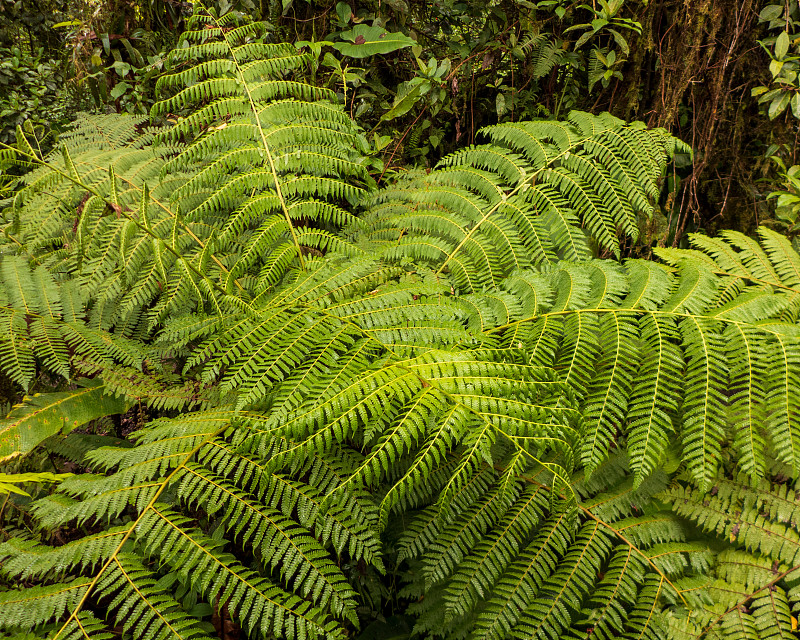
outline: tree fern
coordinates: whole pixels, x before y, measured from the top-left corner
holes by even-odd
[[[154,113],[194,109],[173,129],[149,129],[141,136],[142,119],[81,121],[59,152],[44,160],[15,199],[10,228],[12,235],[28,207],[49,213],[33,234],[14,239],[31,255],[62,272],[74,273],[94,311],[90,322],[103,329],[115,328],[126,334],[149,336],[160,321],[198,310],[219,311],[228,303],[227,290],[244,300],[277,283],[285,269],[295,262],[302,265],[304,252],[331,249],[354,252],[330,230],[354,218],[345,208],[370,184],[357,128],[336,104],[307,101],[328,96],[325,91],[285,78],[306,59],[289,46],[263,44],[263,27],[257,24],[229,25],[233,13],[219,19],[202,10],[182,38],[186,43],[172,53],[172,65],[181,69],[160,79],[162,91],[191,81],[193,86],[157,104]],[[20,156],[26,160],[37,155],[29,145],[21,145]],[[99,137],[106,155],[90,151]],[[231,92],[245,91],[243,97],[233,98]],[[237,79],[225,77],[234,68]],[[225,124],[208,127],[223,117]]]
[[[20,131],[16,160],[38,163],[3,211],[0,368],[26,390],[53,375],[64,388],[28,399],[0,424],[0,459],[18,465],[39,448],[86,468],[29,506],[32,530],[0,543],[5,590],[0,593],[2,632],[53,638],[203,638],[215,635],[208,616],[228,611],[248,638],[354,638],[365,619],[361,584],[393,572],[402,584],[395,602],[415,623],[414,636],[447,638],[775,636],[791,628],[796,586],[798,437],[798,255],[786,239],[762,229],[759,241],[731,233],[716,239],[695,236],[693,250],[659,250],[664,262],[595,260],[591,252],[621,255],[621,241],[636,238],[636,215],[653,211],[668,156],[680,144],[662,131],[576,111],[565,120],[500,124],[483,131],[488,143],[455,153],[428,175],[409,173],[379,191],[370,177],[367,139],[327,91],[304,83],[305,56],[289,45],[269,42],[266,26],[198,8],[159,85],[158,128],[141,119],[83,116],[53,155],[41,159]],[[125,440],[67,431],[135,404],[154,415]]]
[[[441,593],[443,618],[428,628],[482,629],[481,619],[501,619],[490,595],[497,587],[506,627],[491,634],[562,633],[580,620],[609,634],[650,625],[651,614],[624,621],[620,612],[658,611],[660,594],[677,590],[670,576],[700,565],[672,558],[700,552],[686,543],[678,521],[653,514],[632,514],[624,499],[604,497],[597,507],[574,498],[568,475],[579,460],[588,472],[602,467],[613,439],[628,449],[634,474],[619,490],[644,492],[695,397],[652,374],[675,378],[684,367],[696,366],[700,376],[718,375],[712,356],[724,363],[744,352],[755,362],[770,356],[749,347],[755,340],[793,345],[793,326],[779,322],[785,298],[766,292],[704,312],[720,277],[691,263],[675,274],[632,261],[625,270],[598,263],[544,265],[537,271],[519,271],[495,291],[454,299],[446,283],[372,260],[350,261],[333,258],[312,260],[290,272],[283,285],[261,295],[239,313],[177,319],[166,327],[162,339],[177,355],[196,345],[184,366],[249,414],[208,414],[156,424],[140,433],[137,449],[98,451],[88,457],[95,469],[121,469],[110,476],[79,476],[33,510],[45,528],[97,518],[114,520],[131,506],[139,514],[123,535],[137,544],[139,563],[164,562],[178,571],[176,556],[157,553],[166,543],[196,559],[196,592],[207,599],[244,596],[237,586],[251,579],[215,539],[204,537],[181,509],[198,507],[231,523],[231,545],[246,545],[256,536],[287,550],[285,564],[273,564],[275,549],[253,553],[261,565],[255,597],[278,624],[292,615],[290,626],[268,627],[265,632],[333,634],[329,616],[352,617],[353,590],[326,553],[347,551],[383,569],[373,537],[408,508],[425,508],[425,534],[403,558],[423,556],[421,588]],[[93,588],[136,599],[120,577],[122,544],[99,570]],[[699,453],[707,466],[697,466],[689,424],[682,440],[689,468],[701,482],[715,474],[713,442]],[[340,448],[350,449],[351,465],[301,484],[314,459],[340,455]],[[572,523],[557,551],[548,552],[537,528],[562,516]],[[726,395],[697,397],[722,415],[739,410],[742,395]],[[172,605],[145,586],[141,611],[154,609],[167,618]],[[754,453],[766,456],[735,437],[738,422],[731,422],[730,435],[746,471]],[[632,567],[609,586],[589,578],[621,562]],[[222,563],[233,564],[232,572],[210,592],[202,577]],[[552,573],[527,577],[524,561],[539,564],[542,553],[553,553]],[[344,516],[360,500],[370,526],[360,529]],[[595,587],[620,593],[621,603],[586,600]],[[503,588],[505,571],[527,591],[524,600]],[[538,465],[543,495],[521,489]],[[767,396],[750,394],[743,401],[760,413]],[[729,324],[749,339],[725,339]],[[311,530],[337,531],[315,543]],[[755,364],[735,376],[761,377]],[[610,425],[630,415],[621,435]],[[644,365],[637,371],[620,368],[638,359]],[[157,502],[162,494],[175,495],[173,505]],[[697,343],[708,350],[695,366]],[[529,293],[513,305],[509,292]],[[625,403],[605,408],[611,395]],[[632,583],[647,585],[648,591],[632,591]],[[293,514],[302,497],[305,515]],[[313,600],[307,606],[288,590]]]

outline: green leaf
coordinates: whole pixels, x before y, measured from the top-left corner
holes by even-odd
[[[74,476],[70,473],[56,474],[48,472],[40,472],[38,473],[30,473],[10,474],[0,473],[0,496],[11,493],[15,493],[20,495],[29,496],[29,494],[16,486],[17,484],[30,483],[58,483],[65,479]]]
[[[352,17],[353,13],[350,5],[344,2],[337,2],[335,9],[340,21],[344,24],[348,24]]]
[[[397,98],[391,109],[381,117],[382,121],[390,120],[406,114],[421,98],[421,86],[418,85],[409,92],[402,96]]]
[[[333,45],[341,54],[354,58],[365,58],[378,54],[387,54],[406,47],[414,46],[417,42],[401,33],[391,33],[380,27],[358,24],[352,30],[341,33],[341,37],[348,42],[337,43]]]
[[[59,432],[66,433],[94,419],[105,416],[123,413],[128,409],[129,402],[122,398],[111,395],[103,384],[98,381],[82,381],[82,387],[74,391],[39,394],[26,398],[22,404],[16,406],[6,418],[0,421],[0,462],[7,461],[17,456],[27,454],[45,439]]]
[[[759,22],[769,22],[780,18],[784,11],[784,4],[771,4],[762,9],[759,15]]]
[[[496,110],[498,117],[502,117],[507,111],[506,106],[506,102],[504,93],[498,93],[496,97]]]
[[[790,42],[788,33],[784,30],[777,38],[775,44],[775,56],[778,60],[782,60],[788,52]]]
[[[626,39],[615,29],[610,29],[606,30],[611,33],[620,49],[625,55],[629,55],[630,51],[628,43]]]
[[[209,616],[213,614],[213,609],[210,604],[206,603],[198,603],[191,608],[188,612],[188,615],[195,617],[204,617]]]
[[[768,118],[773,119],[780,115],[786,108],[789,104],[792,95],[788,92],[782,92],[781,95],[775,97],[770,104],[768,111]]]
[[[764,104],[772,100],[781,95],[785,91],[779,87],[778,88],[772,89],[760,95],[758,100],[759,104]]]
[[[117,83],[109,93],[110,97],[116,100],[126,93],[132,86],[125,82]]]
[[[582,45],[589,41],[590,38],[594,35],[595,31],[587,31],[582,34],[574,44],[574,49],[576,50],[580,49]]]

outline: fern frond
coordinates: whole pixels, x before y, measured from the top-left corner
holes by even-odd
[[[109,476],[76,475],[61,493],[40,500],[35,511],[44,526],[53,527],[72,520],[117,513],[128,503],[139,513],[133,521],[103,534],[82,538],[60,548],[34,543],[8,543],[0,551],[5,558],[4,571],[10,575],[54,577],[83,570],[95,576],[64,594],[77,593],[69,602],[48,587],[34,587],[17,599],[42,601],[36,624],[41,624],[69,610],[69,617],[56,636],[61,638],[92,600],[85,597],[88,592],[110,603],[101,615],[122,624],[135,637],[205,637],[196,618],[188,614],[159,585],[159,576],[148,566],[152,557],[186,575],[192,587],[210,601],[223,600],[248,629],[265,637],[273,634],[288,637],[339,637],[341,628],[324,613],[329,608],[337,615],[353,618],[353,591],[322,545],[298,523],[275,508],[263,504],[211,470],[191,461],[230,427],[231,413],[219,412],[195,416],[193,421],[159,421],[137,433],[139,445],[133,448],[104,448],[90,453],[93,466],[120,470]],[[260,564],[252,570],[240,564],[223,548],[228,544],[202,535],[183,514],[156,500],[171,485],[185,504],[206,507],[210,515],[220,510],[219,499],[231,520],[231,531],[240,546],[257,545]],[[269,579],[273,567],[299,595],[281,589]],[[15,618],[4,626],[19,626]],[[301,596],[314,598],[316,607]],[[134,546],[125,543],[135,538]]]
[[[209,188],[214,190],[212,196],[183,209],[189,220],[198,221],[222,220],[231,209],[243,208],[235,217],[247,216],[248,225],[263,224],[270,215],[279,216],[285,225],[284,233],[294,246],[295,258],[302,265],[302,240],[295,231],[290,207],[302,206],[306,215],[315,213],[314,202],[354,201],[362,191],[355,183],[369,181],[358,153],[353,146],[357,131],[351,120],[338,107],[316,101],[333,98],[333,92],[287,79],[287,74],[308,60],[289,45],[268,45],[254,40],[264,34],[264,26],[258,23],[244,24],[229,32],[222,28],[196,29],[200,23],[216,24],[219,19],[201,9],[183,37],[189,46],[173,53],[173,63],[181,61],[183,68],[159,81],[160,88],[191,85],[154,106],[154,113],[177,111],[202,104],[201,108],[164,137],[168,139],[199,129],[224,117],[228,122],[213,127],[164,167],[165,172],[203,163],[200,172],[175,194],[177,198]],[[246,203],[254,196],[260,196],[262,203],[271,203],[258,214]],[[244,272],[249,264],[237,268]]]
[[[568,116],[568,122],[539,121],[496,125],[482,130],[491,143],[461,151],[443,160],[440,169],[423,178],[382,193],[372,202],[373,235],[391,227],[403,229],[396,253],[435,263],[440,273],[449,268],[460,288],[479,292],[484,284],[494,285],[511,270],[554,257],[554,250],[571,259],[587,255],[576,212],[580,212],[582,223],[600,244],[618,253],[618,233],[636,239],[636,212],[651,213],[651,201],[657,194],[661,171],[667,157],[667,135],[661,131],[647,132],[635,126],[626,127],[612,116],[592,116],[575,112]],[[400,214],[397,218],[381,214],[390,204]],[[439,250],[426,249],[421,238],[415,242],[413,237],[421,235]]]
[[[232,556],[221,551],[222,544],[207,537],[187,525],[191,521],[162,505],[154,504],[143,516],[137,526],[144,539],[147,552],[179,570],[187,572],[193,585],[210,600],[218,598],[229,603],[229,607],[237,612],[247,630],[257,632],[264,636],[271,634],[291,638],[314,637],[338,637],[336,623],[327,621],[321,611],[300,598],[284,591],[256,573],[239,564]]]
[[[710,492],[703,492],[691,487],[671,487],[665,494],[672,503],[676,513],[694,521],[705,530],[715,533],[720,537],[751,552],[757,552],[794,567],[800,551],[800,536],[792,525],[788,526],[785,518],[760,511],[762,504],[768,509],[770,504],[781,503],[781,494],[767,493],[763,498],[746,485],[721,482],[719,486],[712,488]]]
[[[88,590],[91,584],[91,580],[84,578],[76,578],[68,582],[54,584],[46,586],[31,587],[0,592],[1,611],[0,616],[0,624],[3,628],[20,630],[25,629],[34,629],[59,618],[76,607]]]
[[[740,479],[718,478],[710,492],[700,491],[691,486],[672,486],[664,494],[676,512],[682,514],[717,538],[717,545],[722,548],[709,571],[703,589],[704,597],[698,599],[692,617],[686,618],[680,607],[668,614],[665,619],[676,634],[689,637],[721,637],[729,635],[745,638],[776,637],[790,637],[794,630],[791,612],[798,602],[800,578],[797,571],[797,534],[793,516],[796,506],[795,492],[762,480],[755,488]]]
[[[108,606],[109,614],[113,611],[113,619],[120,624],[125,631],[136,637],[177,638],[189,640],[210,638],[194,620],[186,616],[180,604],[165,591],[159,587],[157,577],[135,556],[125,553],[115,553],[97,586],[98,595],[111,599]]]
[[[53,577],[65,572],[72,566],[82,570],[91,570],[109,558],[118,546],[126,531],[126,527],[112,527],[104,532],[74,541],[59,547],[51,547],[27,540],[12,539],[0,545],[0,555],[3,559],[2,573],[6,576],[21,579],[29,579],[33,577]]]
[[[324,607],[331,601],[331,608],[339,615],[346,615],[354,621],[354,595],[341,571],[329,560],[327,552],[304,527],[295,524],[276,510],[260,505],[247,495],[215,475],[196,465],[188,464],[178,491],[178,496],[190,504],[201,504],[210,516],[223,504],[227,504],[224,520],[236,523],[230,532],[240,539],[242,545],[253,546],[261,562],[280,572],[283,578],[293,583],[292,587],[306,597],[312,596],[317,605]]]
[[[296,516],[299,524],[312,530],[323,546],[332,545],[338,555],[345,551],[356,560],[363,560],[383,571],[380,543],[371,527],[370,504],[358,492],[349,492],[340,503],[327,503],[323,509],[324,496],[318,487],[294,478],[298,471],[291,473],[274,473],[266,462],[252,454],[237,452],[236,447],[223,440],[213,440],[200,453],[200,459],[214,471],[232,479],[239,487],[257,497],[260,502],[280,511],[287,517]],[[315,473],[315,479],[324,491],[325,484],[318,482],[319,474]]]

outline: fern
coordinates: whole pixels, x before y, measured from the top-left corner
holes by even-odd
[[[724,286],[719,291],[719,303],[728,302],[748,288],[773,292],[784,293],[790,302],[784,314],[785,319],[793,322],[797,320],[798,300],[797,295],[800,284],[800,265],[796,251],[786,238],[763,226],[757,231],[761,239],[760,244],[753,239],[734,231],[725,231],[720,238],[710,238],[694,233],[690,237],[694,250],[658,249],[656,253],[673,266],[687,260],[702,265],[723,278]]]
[[[47,371],[66,378],[72,378],[75,372],[92,373],[119,363],[141,368],[147,352],[141,344],[110,335],[86,322],[86,305],[81,299],[81,293],[74,280],[60,285],[45,267],[30,268],[27,259],[14,255],[4,255],[0,260],[0,280],[4,286],[0,290],[0,319],[4,326],[3,336],[0,340],[0,357],[4,374],[27,390],[37,370],[37,359]]]
[[[143,119],[83,116],[55,154],[41,159],[20,133],[16,158],[36,163],[3,213],[0,368],[31,392],[52,377],[64,388],[24,400],[0,425],[0,460],[25,465],[39,449],[85,467],[29,506],[33,530],[0,543],[3,579],[11,586],[0,593],[0,628],[9,633],[47,638],[204,638],[214,635],[208,616],[228,611],[248,638],[354,638],[365,617],[362,584],[396,573],[403,588],[392,595],[414,621],[414,637],[448,638],[777,636],[792,631],[797,565],[798,386],[800,257],[786,239],[761,229],[760,242],[738,234],[693,238],[694,250],[659,250],[664,262],[591,258],[594,251],[620,255],[621,241],[636,239],[636,215],[652,212],[667,159],[680,144],[668,135],[606,116],[572,113],[567,120],[501,124],[483,131],[488,143],[458,152],[426,176],[410,173],[379,191],[370,177],[367,139],[327,91],[304,83],[305,56],[289,45],[270,42],[264,25],[198,8],[158,87],[162,97],[152,115],[173,126],[148,127]],[[98,418],[121,413],[135,402],[155,416],[123,441],[68,431]]]
[[[263,24],[231,24],[233,13],[219,18],[201,12],[181,38],[181,44],[171,53],[171,63],[182,68],[160,79],[158,89],[189,86],[154,106],[155,115],[198,107],[161,136],[163,140],[176,140],[183,136],[205,132],[161,169],[165,174],[197,166],[197,174],[175,192],[174,199],[192,195],[191,203],[178,207],[185,220],[219,229],[212,250],[230,252],[233,246],[238,257],[226,269],[225,290],[235,291],[237,280],[255,269],[261,282],[273,286],[291,262],[303,263],[303,253],[310,248],[348,250],[346,245],[329,231],[331,225],[340,225],[353,218],[340,204],[355,202],[370,179],[366,171],[363,156],[358,152],[359,132],[339,106],[319,100],[333,98],[333,93],[292,79],[292,72],[307,63],[306,57],[289,44],[267,44],[262,41]],[[209,126],[223,119],[223,125]]]
[[[424,557],[418,581],[405,589],[407,595],[427,594],[420,606],[419,632],[430,631],[432,636],[459,637],[461,630],[451,635],[453,627],[466,628],[470,638],[530,637],[538,632],[553,638],[565,633],[597,633],[604,637],[619,637],[625,633],[656,636],[664,626],[652,613],[645,622],[635,616],[634,604],[656,607],[651,586],[653,580],[665,590],[672,589],[673,564],[683,569],[688,557],[697,556],[693,564],[702,567],[708,554],[702,547],[682,543],[688,532],[677,519],[661,512],[630,518],[630,479],[596,494],[589,493],[576,504],[561,501],[551,504],[534,474],[522,480],[528,483],[513,499],[500,505],[500,516],[483,525],[481,515],[497,499],[492,491],[435,533],[422,545],[415,541],[428,512],[420,512],[420,526],[412,522],[400,544],[403,556]],[[634,494],[643,501],[664,482],[663,478]],[[615,499],[628,505],[608,513],[607,503]],[[486,536],[486,541],[472,547],[475,530]],[[510,553],[501,541],[514,539]],[[576,491],[587,492],[579,480],[574,486]]]
[[[720,479],[707,493],[690,486],[675,486],[665,493],[674,510],[719,539],[723,547],[716,557],[713,571],[706,577],[701,592],[692,595],[693,615],[689,618],[682,617],[681,608],[671,613],[667,619],[677,637],[721,637],[733,634],[736,638],[791,637],[797,627],[792,612],[797,606],[799,575],[797,569],[799,542],[795,517],[797,505],[794,491],[765,481],[754,487],[738,478]]]
[[[666,156],[678,143],[663,132],[626,124],[606,114],[600,117],[573,111],[566,122],[541,121],[501,124],[482,130],[489,144],[463,150],[444,159],[439,169],[421,179],[413,179],[377,194],[365,219],[371,244],[393,257],[403,256],[435,264],[438,273],[448,272],[461,291],[478,292],[497,283],[512,271],[560,256],[571,260],[589,256],[589,242],[578,226],[583,225],[592,239],[619,256],[619,236],[637,238],[636,213],[651,214]]]
[[[218,312],[232,303],[226,291],[245,301],[278,281],[285,270],[295,262],[302,265],[304,252],[320,250],[356,251],[330,231],[354,217],[340,205],[353,202],[370,182],[362,153],[353,147],[362,144],[356,127],[336,104],[292,99],[329,96],[323,91],[284,78],[305,59],[301,54],[287,55],[287,45],[269,45],[258,41],[264,28],[250,23],[231,29],[229,13],[216,28],[213,15],[200,11],[170,61],[181,70],[160,79],[161,91],[191,81],[193,86],[155,105],[154,113],[193,108],[193,112],[172,129],[149,129],[141,136],[142,119],[81,120],[60,151],[43,161],[40,169],[31,173],[14,201],[9,232],[14,235],[28,208],[49,212],[47,219],[15,240],[35,259],[60,272],[74,273],[82,294],[92,308],[91,325],[147,339],[162,320],[200,310]],[[231,87],[248,87],[245,97],[233,99]],[[32,147],[20,153],[25,160],[36,156]],[[239,79],[224,78],[233,68]],[[92,152],[100,137],[102,153]],[[226,121],[209,129],[210,121]]]
[[[140,448],[97,450],[93,455],[94,464],[104,467],[117,463],[126,465],[115,477],[79,476],[63,487],[64,497],[94,495],[85,502],[48,498],[37,506],[37,515],[51,526],[74,519],[115,517],[128,501],[141,506],[139,515],[129,524],[99,537],[85,538],[61,549],[8,545],[3,548],[5,572],[16,572],[14,559],[36,554],[38,564],[25,563],[24,572],[48,576],[54,571],[63,571],[65,557],[79,558],[95,570],[94,578],[79,598],[91,592],[96,597],[114,596],[118,606],[139,612],[124,620],[143,620],[129,629],[137,635],[168,633],[166,627],[187,627],[185,615],[177,617],[177,604],[157,587],[158,576],[143,563],[148,558],[159,558],[159,563],[191,576],[191,585],[209,601],[221,598],[250,628],[289,637],[317,637],[335,629],[322,608],[331,601],[335,611],[344,612],[339,594],[324,586],[339,573],[335,566],[321,559],[322,547],[314,551],[315,542],[299,527],[248,500],[246,492],[221,484],[212,473],[190,463],[191,458],[227,427],[226,415],[218,413],[196,418],[189,425],[181,422],[154,425],[153,430],[140,432]],[[313,606],[288,593],[267,578],[236,562],[223,548],[226,543],[201,535],[188,519],[158,499],[170,485],[178,489],[179,501],[192,505],[227,488],[226,496],[236,501],[230,504],[241,515],[244,508],[250,515],[243,521],[258,527],[257,539],[248,534],[240,543],[255,543],[267,554],[273,554],[270,544],[276,535],[284,536],[297,554],[293,564],[282,567],[288,578],[301,580],[303,595],[312,595],[320,606]],[[13,596],[28,613],[27,626],[40,625],[58,617],[59,607],[74,607],[75,602],[62,600],[76,591],[59,591],[53,604],[36,612],[26,609],[27,597],[39,597],[36,590],[28,596]],[[192,434],[168,444],[157,437],[166,432],[188,432]],[[4,625],[16,627],[15,609],[8,607]],[[306,562],[317,556],[320,568],[309,576]],[[96,499],[123,491],[123,502]],[[67,631],[66,623],[56,636]]]

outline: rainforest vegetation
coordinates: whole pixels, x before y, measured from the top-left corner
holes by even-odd
[[[800,9],[797,0],[497,0],[486,2],[447,0],[0,0],[0,637],[21,640],[221,640],[790,639],[800,635],[800,148]]]

